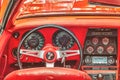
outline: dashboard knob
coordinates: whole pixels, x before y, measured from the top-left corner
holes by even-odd
[[[87,64],[91,64],[92,62],[92,60],[90,56],[86,56],[85,59],[85,63]]]
[[[113,56],[109,56],[111,57],[108,57],[108,64],[110,65],[115,64],[115,58]]]

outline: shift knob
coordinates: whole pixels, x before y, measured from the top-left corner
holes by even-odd
[[[98,74],[97,76],[97,80],[103,80],[103,76],[104,77],[102,74]]]

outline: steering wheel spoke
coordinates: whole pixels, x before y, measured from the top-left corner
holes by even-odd
[[[54,63],[47,63],[46,61],[46,67],[54,67]]]
[[[66,50],[62,51],[59,51],[59,55],[61,59],[62,57],[61,63],[64,63],[67,57],[70,57],[80,55],[80,54],[79,50]]]
[[[23,54],[28,56],[35,57],[42,59],[43,59],[44,51],[42,50],[32,50],[24,49],[20,49],[20,54]]]
[[[68,57],[80,55],[80,54],[79,50],[66,50],[64,51],[60,51],[60,55],[61,53],[63,58],[64,55],[64,57]]]

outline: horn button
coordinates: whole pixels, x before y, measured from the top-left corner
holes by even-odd
[[[44,55],[44,60],[49,63],[51,63],[55,62],[57,58],[57,54],[56,51],[57,49],[51,45],[47,45],[47,47],[43,49],[45,50]]]

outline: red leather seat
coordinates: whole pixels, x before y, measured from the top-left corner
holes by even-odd
[[[91,80],[90,76],[86,73],[78,70],[65,68],[56,68],[58,67],[52,68],[47,68],[41,67],[43,68],[33,68],[25,69],[14,71],[7,75],[4,80]]]

